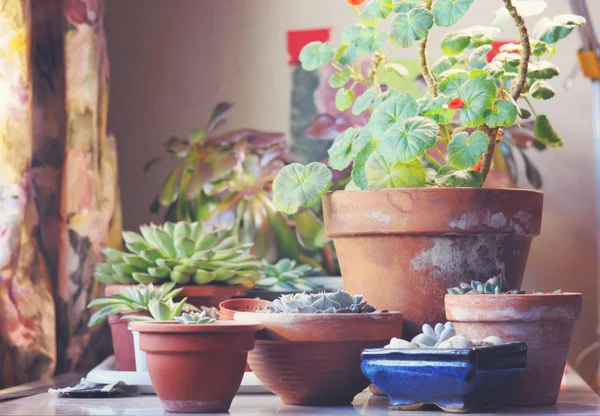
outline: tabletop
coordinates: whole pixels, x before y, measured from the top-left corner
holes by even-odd
[[[43,416],[48,415],[107,415],[152,416],[170,414],[163,411],[158,398],[154,395],[104,399],[85,399],[57,398],[47,393],[0,402],[0,416],[31,415]],[[235,416],[280,414],[295,415],[386,415],[391,416],[405,414],[416,416],[440,416],[444,414],[440,411],[413,411],[407,412],[391,411],[387,409],[388,398],[371,395],[367,390],[356,396],[352,406],[326,407],[298,406],[283,405],[277,396],[268,394],[238,394],[233,401],[229,414]],[[559,396],[557,404],[553,406],[508,408],[484,415],[583,415],[596,416],[600,415],[600,399],[574,371],[568,369],[564,381],[564,387]]]

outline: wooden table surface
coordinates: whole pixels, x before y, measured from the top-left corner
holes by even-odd
[[[106,415],[151,416],[169,414],[163,411],[157,397],[153,395],[124,398],[100,399],[59,399],[47,393],[38,394],[28,397],[4,400],[0,391],[0,416],[33,415],[39,416],[52,415],[64,416],[69,415]],[[405,414],[417,416],[425,415],[432,416],[440,416],[445,414],[439,411],[397,412],[387,410],[387,398],[374,396],[367,391],[356,396],[352,406],[336,407],[288,406],[282,404],[277,396],[268,394],[237,394],[230,410],[230,415],[266,415],[277,414],[300,415],[386,415],[391,416]],[[558,403],[554,406],[509,408],[498,411],[494,415],[573,415],[596,416],[600,415],[600,399],[574,371],[568,370],[564,381],[565,389],[560,393]]]

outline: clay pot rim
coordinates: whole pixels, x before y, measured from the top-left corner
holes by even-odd
[[[272,304],[273,302],[258,298],[236,298],[234,299],[229,299],[222,301],[219,305],[219,310],[227,310],[233,312],[252,312],[252,310],[246,309],[235,309],[233,306],[237,303],[255,303],[258,305],[263,305],[267,306]]]
[[[134,331],[138,331],[142,333],[180,334],[213,333],[255,332],[263,329],[263,324],[258,322],[251,322],[245,323],[230,321],[216,321],[210,324],[182,324],[175,321],[150,321],[148,322],[131,322],[129,328]]]
[[[542,298],[555,297],[570,297],[575,298],[582,297],[582,293],[578,292],[564,292],[559,294],[548,293],[530,294],[446,294],[445,297],[456,299],[457,296],[470,298],[477,299],[492,299],[490,298],[499,299],[513,299],[534,300]]]
[[[245,311],[236,311],[235,316],[245,317],[254,316],[267,317],[272,319],[266,319],[268,322],[279,322],[291,320],[303,322],[306,321],[322,321],[323,319],[338,320],[350,320],[352,321],[361,320],[382,319],[379,317],[384,316],[392,318],[403,317],[402,312],[398,311],[392,311],[382,312],[378,311],[367,313],[317,313],[313,314],[303,313],[272,313]],[[265,319],[260,319],[264,321]]]
[[[329,196],[333,194],[371,193],[387,193],[404,192],[414,190],[419,190],[420,192],[457,193],[465,193],[469,192],[484,193],[495,192],[500,191],[508,193],[520,193],[537,194],[544,195],[543,191],[520,188],[459,188],[443,187],[439,188],[431,187],[410,187],[406,188],[390,188],[366,190],[359,190],[349,191],[343,190],[329,191],[323,196]]]

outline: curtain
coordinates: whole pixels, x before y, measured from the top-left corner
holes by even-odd
[[[111,349],[107,328],[87,329],[88,312],[85,305],[103,289],[92,279],[94,264],[100,260],[103,247],[120,247],[121,218],[115,138],[106,131],[107,122],[109,70],[103,21],[103,0],[0,0],[0,388],[50,377],[59,372],[89,368]]]

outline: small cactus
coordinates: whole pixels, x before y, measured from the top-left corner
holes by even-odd
[[[322,292],[317,294],[310,294],[302,293],[287,295],[283,295],[275,300],[266,310],[273,313],[367,313],[375,311],[375,308],[370,305],[364,300],[362,293],[354,296],[343,290],[339,290],[331,293]]]

